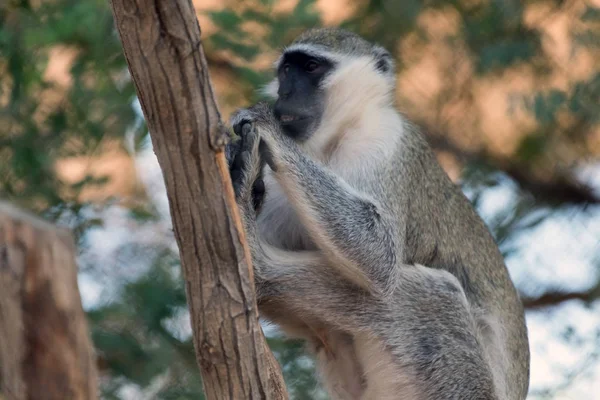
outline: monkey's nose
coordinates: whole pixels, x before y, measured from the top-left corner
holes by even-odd
[[[281,105],[279,101],[278,100],[275,104],[274,109],[274,114],[277,120],[280,121],[283,114],[284,116],[285,112],[285,111]]]
[[[278,91],[278,97],[281,99],[288,99],[290,96],[292,92],[292,89],[291,85],[280,85]]]

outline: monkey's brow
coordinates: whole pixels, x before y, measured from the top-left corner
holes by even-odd
[[[310,53],[305,52],[307,51],[299,50],[295,50],[285,53],[282,60],[283,60],[281,64],[285,64],[287,62],[295,63],[300,62],[304,62],[310,59],[314,59],[321,62],[331,62],[327,58],[320,54]]]
[[[339,61],[340,55],[330,51],[328,49],[317,46],[305,44],[293,44],[288,47],[284,48],[281,56],[276,60],[274,64],[275,68],[281,66],[286,55],[297,52],[301,52],[317,59],[324,60],[333,63]]]

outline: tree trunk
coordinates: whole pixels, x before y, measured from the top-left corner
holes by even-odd
[[[112,0],[113,12],[129,67],[165,180],[175,235],[179,248],[191,319],[196,354],[207,399],[287,399],[280,370],[266,343],[259,323],[254,291],[251,262],[235,200],[223,151],[226,135],[214,97],[200,38],[200,29],[191,0]]]
[[[0,399],[5,400],[33,399],[38,400],[97,399],[97,381],[94,352],[88,334],[86,318],[82,308],[77,282],[77,270],[72,239],[68,233],[40,220],[25,214],[6,204],[0,202]]]

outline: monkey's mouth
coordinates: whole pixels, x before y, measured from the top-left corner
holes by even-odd
[[[303,118],[297,115],[293,115],[285,114],[283,115],[281,115],[279,119],[281,123],[288,123],[302,120]]]
[[[281,127],[286,135],[296,140],[301,140],[307,131],[311,120],[311,118],[307,116],[294,114],[282,114],[278,116]]]

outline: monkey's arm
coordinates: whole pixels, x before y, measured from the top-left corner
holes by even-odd
[[[312,238],[330,256],[347,267],[360,268],[374,284],[386,287],[389,283],[389,273],[393,270],[397,260],[391,221],[385,209],[373,199],[353,189],[342,179],[304,155],[293,143],[288,146],[280,146],[282,153],[275,156],[278,169],[275,174]]]
[[[333,266],[344,276],[356,284],[368,290],[385,291],[389,290],[395,281],[397,259],[394,226],[397,225],[389,212],[373,198],[364,193],[360,193],[342,179],[324,166],[306,156],[292,139],[283,134],[268,105],[260,103],[250,108],[239,111],[232,119],[233,128],[239,130],[249,123],[253,124],[260,137],[260,148],[261,158],[268,163],[278,181],[283,188],[289,200],[314,243],[320,248]]]
[[[343,330],[358,330],[366,328],[371,320],[368,310],[380,309],[385,306],[381,300],[346,280],[340,279],[336,271],[329,268],[327,259],[318,251],[290,251],[278,249],[261,241],[260,245],[251,244],[257,296],[259,305],[269,319],[280,321],[290,317],[284,314],[292,310],[296,317],[309,323],[316,321],[325,322]],[[346,311],[341,313],[342,308]]]
[[[395,267],[397,263],[394,222],[387,210],[372,197],[353,188],[341,178],[321,164],[309,158],[298,148],[297,144],[279,132],[277,124],[265,127],[258,125],[259,133],[266,146],[262,147],[262,153],[272,170],[313,241],[345,276],[365,288],[387,290],[394,279]]]

